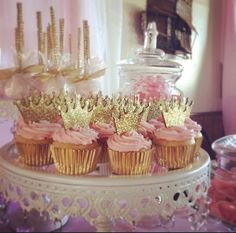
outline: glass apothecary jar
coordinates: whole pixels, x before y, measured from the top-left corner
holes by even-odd
[[[172,95],[183,95],[182,91],[176,87],[176,82],[181,76],[183,70],[183,66],[176,62],[166,59],[166,55],[164,51],[156,48],[157,37],[158,33],[155,21],[148,24],[145,34],[144,46],[136,51],[136,57],[130,58],[123,60],[118,64],[119,76],[119,91],[125,94],[139,94],[141,98],[155,97],[159,98],[160,96],[168,98]]]
[[[212,144],[212,148],[216,154],[216,163],[212,170],[212,177],[211,186],[209,190],[209,194],[210,200],[209,209],[211,214],[224,222],[228,224],[236,231],[236,135],[228,135],[214,141]]]

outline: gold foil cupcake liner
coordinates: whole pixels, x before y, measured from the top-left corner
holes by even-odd
[[[69,175],[80,175],[87,174],[95,170],[99,157],[100,151],[100,147],[97,143],[92,146],[88,146],[88,149],[84,146],[81,147],[76,145],[71,145],[69,146],[64,144],[56,143],[51,145],[51,147],[52,155],[56,169],[61,173]]]
[[[53,163],[53,159],[50,152],[50,143],[40,144],[33,143],[17,142],[16,140],[16,145],[19,155],[20,162],[21,162],[24,164],[32,166],[41,166],[48,165]]]
[[[108,148],[109,159],[110,161],[112,173],[120,175],[144,175],[149,173],[151,168],[152,156],[152,150],[153,149],[130,152],[122,152],[114,151]]]
[[[109,159],[108,150],[107,140],[103,139],[105,140],[101,139],[103,140],[99,140],[99,144],[101,145],[101,152],[100,154],[98,163],[109,163]]]
[[[193,145],[187,145],[171,146],[157,145],[156,148],[156,160],[159,165],[165,167],[169,169],[176,169],[183,168],[187,166],[193,162],[194,158],[194,153],[195,144],[191,144]]]
[[[200,137],[195,137],[195,144],[194,153],[194,157],[195,159],[198,155],[198,153],[201,147],[203,141],[203,137],[202,136]]]

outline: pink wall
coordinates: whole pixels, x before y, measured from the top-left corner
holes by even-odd
[[[222,9],[223,11],[223,20],[222,35],[221,33],[222,39],[222,57],[223,69],[222,90],[222,102],[223,116],[225,132],[227,134],[236,134],[236,61],[236,4],[235,0],[222,1],[223,5]]]

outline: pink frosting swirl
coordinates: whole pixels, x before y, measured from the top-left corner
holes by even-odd
[[[200,125],[195,121],[194,121],[189,117],[188,116],[185,120],[185,126],[189,129],[193,129],[195,133],[196,132],[200,132],[202,129],[201,125]]]
[[[160,128],[165,127],[164,123],[156,119],[152,119],[148,121],[150,122],[149,123],[155,127],[156,129]]]
[[[55,123],[51,123],[47,121],[34,122],[26,124],[23,119],[22,117],[19,117],[16,123],[15,128],[15,134],[21,136],[25,138],[39,140],[43,140],[52,138],[52,134],[59,129],[63,127],[59,124]]]
[[[98,139],[98,133],[94,130],[90,128],[84,128],[70,129],[66,129],[62,128],[59,130],[54,132],[54,133],[52,136],[53,140],[57,142],[73,144],[80,145],[87,145],[91,144]]]
[[[138,133],[135,131],[131,131],[120,135],[116,134],[115,134],[108,138],[107,145],[108,143],[108,147],[114,151],[125,152],[134,151],[138,151],[142,149],[147,149],[151,148],[152,143],[151,140],[145,139],[143,135]]]
[[[174,126],[172,127],[166,128],[164,127],[157,129],[154,133],[156,139],[162,139],[170,141],[182,141],[189,140],[194,138],[194,131],[190,129],[188,129],[184,126]]]
[[[152,136],[155,130],[155,126],[147,122],[142,120],[138,126],[137,132],[142,134],[145,137]]]
[[[111,123],[109,124],[100,122],[96,122],[91,125],[91,128],[95,130],[97,132],[98,132],[100,138],[107,138],[115,133],[115,128],[113,124]]]

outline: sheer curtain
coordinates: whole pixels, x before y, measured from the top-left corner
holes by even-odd
[[[56,19],[65,18],[65,35],[71,33],[75,36],[78,27],[82,25],[82,20],[87,19],[90,26],[90,51],[91,56],[97,57],[103,60],[107,68],[103,84],[103,88],[106,94],[110,94],[117,88],[118,82],[118,73],[116,67],[117,62],[120,60],[121,40],[122,26],[122,16],[123,0],[117,0],[113,1],[109,0],[46,0],[10,0],[0,0],[0,13],[1,17],[0,26],[0,46],[1,50],[0,63],[0,67],[8,67],[14,65],[12,50],[15,48],[15,42],[14,35],[16,23],[16,2],[23,2],[24,34],[25,32],[25,51],[36,50],[37,44],[36,11],[42,11],[43,29],[45,29],[50,18],[49,9],[50,5],[54,6]],[[64,48],[68,49],[68,44],[66,44]],[[75,40],[73,43],[75,47]]]
[[[225,134],[236,134],[236,68],[235,64],[236,58],[236,0],[228,0],[226,1],[222,1],[222,18],[223,20],[221,37],[222,35],[222,61],[223,65],[222,92],[222,100],[223,120],[224,124]]]

